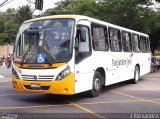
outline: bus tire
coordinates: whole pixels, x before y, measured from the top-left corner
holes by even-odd
[[[101,74],[100,73],[96,71],[94,75],[93,80],[92,89],[88,92],[89,96],[93,98],[94,97],[100,96],[98,95],[101,93],[102,87],[102,79],[103,81]]]
[[[135,84],[137,84],[139,82],[140,76],[140,70],[138,66],[136,66],[134,72],[134,78],[132,79],[132,83]]]

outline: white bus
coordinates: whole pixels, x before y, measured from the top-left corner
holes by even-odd
[[[13,89],[17,91],[28,92],[35,92],[53,94],[71,95],[86,91],[93,97],[97,96],[101,93],[102,87],[124,81],[128,80],[132,80],[133,83],[138,83],[140,76],[150,72],[151,58],[149,36],[145,34],[95,19],[89,17],[77,15],[56,15],[54,16],[49,16],[45,17],[37,18],[24,22],[21,26],[17,35],[14,50],[12,75]]]

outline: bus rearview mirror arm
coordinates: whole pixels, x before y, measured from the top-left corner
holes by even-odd
[[[75,47],[74,47],[76,50],[77,52],[79,48],[78,42],[78,38],[76,36],[75,41]]]

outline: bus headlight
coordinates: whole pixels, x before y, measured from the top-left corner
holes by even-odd
[[[19,79],[19,77],[15,69],[12,67],[12,75],[17,79]]]
[[[70,67],[68,65],[64,70],[59,73],[55,80],[61,80],[70,74]]]

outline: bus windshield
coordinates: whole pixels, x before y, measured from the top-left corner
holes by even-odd
[[[56,62],[65,62],[71,59],[71,46],[72,42],[71,42],[73,31],[74,24],[74,20],[70,19],[54,19],[50,20],[45,20],[30,22],[23,24],[22,25],[19,30],[16,40],[14,51],[14,62],[18,63],[33,64],[52,64]]]

